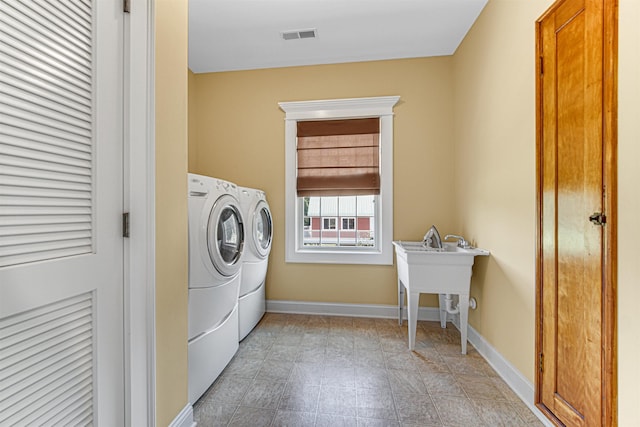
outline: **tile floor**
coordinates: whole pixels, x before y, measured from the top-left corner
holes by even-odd
[[[467,357],[460,354],[460,334],[454,326],[442,330],[437,322],[419,322],[415,352],[408,351],[406,321],[401,328],[395,320],[268,313],[250,335],[241,342],[238,353],[212,386],[194,406],[194,414],[199,427],[220,426],[293,426],[359,426],[542,426],[540,422],[470,345]]]

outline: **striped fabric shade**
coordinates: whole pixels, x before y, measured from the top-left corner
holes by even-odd
[[[376,195],[380,193],[379,154],[379,118],[372,118],[343,120],[297,121],[297,193],[298,197],[352,195]]]

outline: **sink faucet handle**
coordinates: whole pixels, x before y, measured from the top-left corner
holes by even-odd
[[[444,239],[445,241],[449,239],[449,238],[453,238],[457,239],[458,243],[457,242],[458,247],[465,248],[469,248],[470,246],[469,242],[463,237],[459,235],[451,234],[447,234]]]

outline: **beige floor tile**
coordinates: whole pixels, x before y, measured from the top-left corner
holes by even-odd
[[[354,337],[354,344],[356,351],[373,350],[377,351],[381,351],[382,349],[377,333],[374,330],[371,337],[360,336],[358,335]]]
[[[311,427],[315,426],[315,422],[316,414],[312,412],[296,412],[290,411],[278,410],[272,423],[270,427]]]
[[[357,416],[356,401],[356,391],[355,387],[351,388],[326,386],[321,387],[318,404],[318,413],[331,414],[353,417]]]
[[[485,424],[490,426],[523,427],[527,425],[520,417],[508,401],[485,400],[479,399],[471,399],[473,405]]]
[[[217,402],[238,405],[251,385],[253,380],[245,378],[235,378],[227,376],[219,377],[219,378],[200,400],[211,400]]]
[[[318,413],[316,417],[316,427],[357,427],[357,418],[353,417],[347,417],[339,415]]]
[[[399,427],[400,425],[398,421],[394,420],[383,419],[361,418],[357,418],[357,426],[360,427]]]
[[[317,408],[320,386],[304,385],[293,385],[289,384],[285,388],[279,404],[279,409],[284,410],[303,412],[316,412]]]
[[[323,385],[338,387],[344,387],[355,388],[356,380],[356,368],[349,366],[344,367],[340,366],[326,365],[324,369],[322,384]]]
[[[474,406],[469,399],[460,397],[442,396],[433,397],[433,401],[436,409],[443,424],[448,427],[467,427],[472,426],[477,427],[486,426],[475,410]]]
[[[289,384],[294,384],[299,386],[306,385],[310,385],[321,386],[324,373],[324,366],[321,364],[301,362],[296,362],[293,366],[292,372],[288,380]]]
[[[451,372],[458,375],[487,376],[488,371],[491,369],[487,362],[483,359],[474,357],[443,356],[443,360],[448,366]]]
[[[237,406],[220,403],[212,400],[205,400],[198,404],[194,408],[194,418],[200,427],[216,426],[225,426],[228,424],[236,410]]]
[[[356,388],[365,388],[374,389],[379,388],[386,389],[390,389],[389,377],[386,369],[377,367],[356,367]]]
[[[346,349],[330,347],[325,348],[325,365],[334,366],[355,366],[355,350],[351,349]]]
[[[427,389],[418,370],[410,370],[406,369],[402,370],[396,369],[389,369],[387,371],[391,388],[394,394],[401,393],[408,393],[425,394],[427,393]]]
[[[255,380],[250,386],[242,399],[241,406],[258,408],[277,409],[285,387],[285,382],[278,382],[259,380]]]
[[[418,424],[424,426],[437,426],[441,425],[441,421],[430,396],[428,394],[406,393],[395,393],[394,398],[399,420],[402,423],[407,423]]]
[[[385,368],[385,362],[384,353],[379,349],[362,349],[356,348],[355,355],[355,364],[357,367],[361,366],[366,367],[370,367]]]
[[[408,351],[408,344],[407,340],[403,337],[384,337],[380,339],[380,343],[383,351],[386,353],[404,353]]]
[[[291,345],[275,344],[271,346],[271,347],[266,357],[267,360],[275,360],[288,361],[292,362],[296,361],[298,353],[300,352],[300,347],[296,345]]]
[[[507,400],[514,402],[518,402],[524,404],[520,398],[517,395],[501,378],[497,377],[491,377],[493,384],[500,390]]]
[[[506,400],[506,398],[502,392],[495,386],[491,378],[465,375],[456,376],[457,380],[469,398],[474,399]]]
[[[456,381],[456,377],[454,375],[447,373],[433,373],[429,374],[423,374],[423,380],[426,386],[428,393],[432,396],[452,396],[465,398],[466,394],[460,384]]]
[[[297,355],[296,362],[313,363],[320,364],[320,365],[324,364],[325,356],[325,345],[315,345],[313,346],[303,347]]]
[[[249,408],[240,406],[236,411],[228,425],[234,427],[263,427],[270,426],[275,414],[275,410],[267,410],[259,408]]]
[[[261,367],[257,374],[256,373],[255,379],[275,381],[286,381],[291,373],[294,363],[288,361],[272,360],[267,359],[263,362]]]
[[[534,413],[529,409],[525,403],[520,400],[515,401],[510,401],[511,406],[518,414],[523,421],[529,426],[543,426],[543,425]]]
[[[356,391],[357,396],[356,400],[357,406],[357,412],[358,418],[371,418],[391,420],[397,420],[397,416],[393,399],[393,396],[390,388],[386,389],[380,388],[372,389],[358,388]]]
[[[418,366],[411,353],[408,350],[402,353],[383,353],[385,360],[385,365],[387,369],[394,369],[416,371],[418,370]]]
[[[263,362],[263,360],[251,358],[243,357],[236,355],[230,362],[224,370],[221,376],[226,376],[236,378],[244,378],[253,379],[261,369]]]
[[[329,334],[327,340],[327,348],[333,348],[342,350],[342,349],[346,350],[353,351],[355,347],[354,344],[354,336],[350,333],[347,335],[335,335]]]

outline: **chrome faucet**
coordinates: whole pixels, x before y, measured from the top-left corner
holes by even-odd
[[[457,235],[453,234],[449,234],[447,235],[446,235],[444,240],[446,241],[450,238],[454,238],[457,239],[457,245],[458,247],[467,249],[471,247],[471,245],[464,237]]]
[[[441,238],[439,233],[434,224],[428,231],[423,238],[423,243],[425,247],[430,248],[442,249],[443,247]]]

